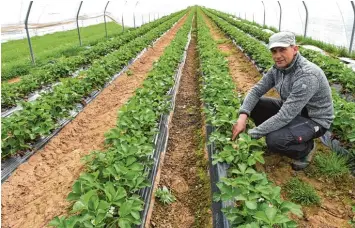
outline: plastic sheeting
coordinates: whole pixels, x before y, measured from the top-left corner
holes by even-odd
[[[107,15],[116,21],[121,24],[123,15],[125,25],[133,27],[133,15],[135,15],[136,26],[138,26],[151,20],[194,5],[204,6],[227,12],[258,23],[263,24],[263,15],[264,10],[263,5],[259,0],[242,1],[224,0],[215,1],[211,0],[183,0],[171,2],[160,0],[135,0],[133,1],[124,0],[120,1],[111,1],[107,8]],[[309,19],[307,35],[315,39],[341,46],[349,47],[354,18],[353,12],[350,1],[329,1],[323,2],[311,0],[305,0],[309,13]],[[29,23],[30,27],[38,29],[30,29],[31,35],[39,35],[76,28],[75,18],[80,2],[80,1],[44,1],[34,1],[29,19]],[[8,1],[0,7],[0,13],[2,24],[2,42],[8,40],[25,38],[26,35],[23,24],[30,1],[26,0],[9,2]],[[281,30],[288,30],[300,35],[304,35],[305,14],[305,9],[301,1],[293,1],[281,0],[282,14]],[[107,1],[84,1],[79,16],[80,21],[79,26],[87,26],[93,24],[103,23],[103,14]],[[264,1],[266,13],[266,25],[278,28],[280,12],[277,1]],[[40,27],[57,24],[40,30]],[[7,30],[19,27],[16,31],[9,31]],[[352,49],[355,50],[355,44]]]
[[[62,1],[34,1],[30,13],[28,21],[30,36],[34,36],[69,30],[76,29],[76,16],[80,5],[80,1],[72,1],[63,3]],[[110,1],[107,7],[106,14],[106,18],[107,22],[114,21],[122,25],[122,17],[125,26],[133,27],[134,25],[139,26],[169,14],[180,10],[187,7],[176,6],[172,7],[165,3],[161,4],[162,7],[155,7],[155,5],[145,1],[135,0],[137,1]],[[1,12],[2,34],[2,43],[9,40],[26,38],[25,26],[24,23],[30,1],[20,1],[8,2],[0,8]],[[95,24],[104,23],[104,10],[108,1],[83,1],[79,16],[79,26],[83,27]]]
[[[225,163],[218,163],[215,165],[212,164],[212,156],[217,153],[215,148],[214,142],[207,144],[208,155],[209,159],[209,165],[211,184],[211,189],[212,195],[215,193],[221,193],[216,184],[224,177],[227,177],[227,172],[229,165]],[[212,209],[213,227],[220,228],[230,228],[230,223],[221,210],[222,209],[234,205],[234,201],[228,201],[224,202],[220,201],[212,201]],[[211,124],[207,124],[206,128],[207,136],[207,143],[210,136],[215,130],[215,129]]]
[[[309,15],[308,23],[307,36],[311,38],[340,46],[349,47],[351,35],[354,19],[354,15],[350,1],[322,1],[306,0],[305,2],[307,6]],[[291,1],[281,0],[280,2],[282,10],[281,31],[292,31],[299,35],[303,35],[305,26],[306,14],[302,1]],[[247,2],[243,1],[235,1],[231,4],[225,4],[232,1],[223,0],[219,0],[220,5],[217,9],[251,21],[255,21],[259,24],[263,25],[264,8],[261,1],[252,0]],[[265,22],[267,26],[271,26],[278,29],[279,27],[280,9],[277,1],[268,1],[264,1],[266,14],[265,17]],[[352,50],[355,50],[354,45]]]

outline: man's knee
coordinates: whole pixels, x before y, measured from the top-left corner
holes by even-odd
[[[269,150],[274,153],[278,153],[286,156],[293,159],[298,159],[305,156],[309,151],[310,146],[313,142],[313,140],[307,142],[301,143],[295,140],[294,136],[293,136],[287,128],[285,128],[269,133],[266,137],[266,143]]]
[[[286,150],[287,150],[288,146],[287,144],[288,140],[286,140],[284,136],[285,136],[283,131],[276,131],[269,133],[266,137],[266,142],[267,146],[270,151],[275,152],[281,153]]]

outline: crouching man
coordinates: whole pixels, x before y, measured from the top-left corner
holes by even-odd
[[[232,140],[235,140],[238,135],[245,130],[248,117],[254,120],[256,127],[247,131],[250,136],[257,139],[266,136],[266,142],[269,151],[281,154],[294,159],[291,167],[295,170],[301,170],[308,166],[311,161],[315,148],[314,139],[323,135],[329,129],[334,118],[334,114],[330,87],[327,79],[323,71],[316,65],[306,59],[298,52],[299,48],[296,44],[294,34],[290,32],[279,32],[270,37],[268,46],[271,51],[275,64],[248,93],[239,111],[239,117],[236,123],[233,127],[233,133]],[[261,97],[266,93],[274,86],[282,99]]]

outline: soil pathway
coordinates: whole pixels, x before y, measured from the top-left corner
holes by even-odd
[[[161,170],[159,186],[164,186],[168,187],[176,198],[176,202],[169,205],[164,205],[155,199],[152,216],[149,227],[174,228],[203,227],[212,227],[212,221],[210,209],[211,203],[211,196],[208,172],[208,161],[204,151],[205,141],[205,136],[202,129],[204,127],[201,114],[201,102],[199,98],[199,74],[197,70],[199,65],[197,53],[196,40],[196,32],[193,32],[191,42],[188,48],[186,62],[184,67],[176,100],[175,109],[169,129],[169,134],[168,145]],[[196,20],[193,25],[196,26]]]

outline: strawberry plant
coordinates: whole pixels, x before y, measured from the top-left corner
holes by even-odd
[[[332,127],[333,132],[342,139],[343,139],[351,143],[355,143],[355,103],[351,102],[348,102],[342,98],[337,93],[333,91],[332,95],[336,119],[335,117]]]

